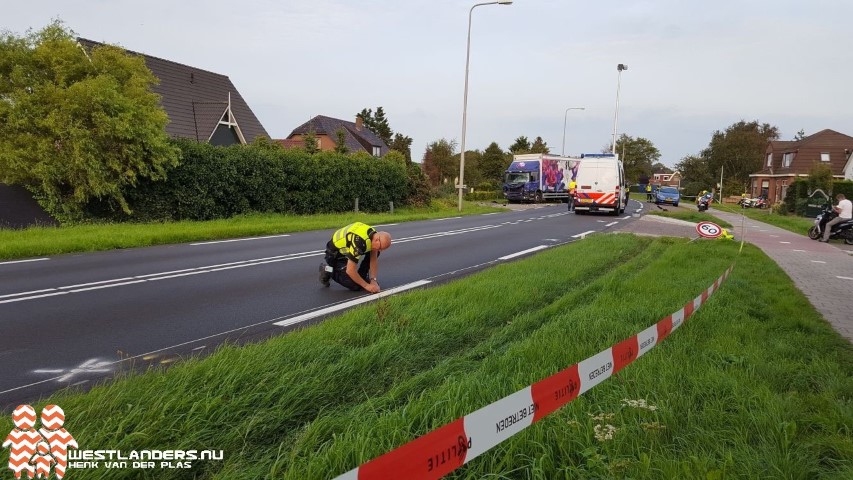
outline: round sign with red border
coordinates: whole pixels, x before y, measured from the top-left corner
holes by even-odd
[[[696,230],[699,235],[705,238],[715,238],[719,237],[722,233],[722,228],[718,225],[712,222],[707,221],[703,221],[696,225]]]

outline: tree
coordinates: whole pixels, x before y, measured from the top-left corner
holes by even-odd
[[[427,147],[424,156],[424,172],[428,177],[432,185],[436,186],[453,179],[457,176],[459,167],[458,160],[454,161],[454,156],[456,143],[452,140],[441,139],[431,143]]]
[[[343,127],[336,129],[335,134],[336,138],[334,152],[342,154],[346,154],[350,151],[346,144],[346,138],[347,134]]]
[[[538,135],[530,148],[530,153],[534,153],[547,154],[551,152],[545,141]]]
[[[663,173],[670,174],[674,172],[670,169],[670,168],[663,164],[659,162],[652,164],[652,173]]]
[[[392,140],[394,134],[385,115],[383,107],[378,106],[375,115],[372,110],[365,108],[356,116],[362,118],[365,128],[366,128],[378,136],[384,143],[390,147]]]
[[[531,149],[530,143],[526,136],[519,136],[515,141],[509,148],[509,151],[513,154],[523,154],[530,153]]]
[[[407,136],[405,136],[399,133],[396,133],[393,140],[389,146],[390,149],[402,153],[405,157],[408,164],[412,163],[411,152],[411,146],[413,142],[413,139]]]
[[[464,179],[465,185],[469,187],[473,187],[481,183],[483,179],[483,177],[480,171],[480,165],[482,157],[482,153],[478,150],[466,150],[465,154]],[[456,171],[458,175],[458,167],[460,160],[460,155],[456,154],[453,159],[457,167]]]
[[[765,123],[761,125],[758,121],[746,122],[742,120],[726,128],[725,132],[715,131],[709,144],[701,153],[708,165],[709,172],[718,179],[722,168],[725,184],[724,188],[731,190],[733,188],[742,190],[749,187],[749,175],[762,169],[767,145],[770,140],[779,139],[778,128]]]
[[[823,163],[815,162],[810,169],[807,181],[808,189],[809,194],[817,189],[821,189],[826,194],[831,196],[832,192],[833,176],[832,171],[829,165]]]
[[[715,185],[715,180],[708,167],[707,160],[697,155],[685,156],[675,167],[682,177],[681,186],[687,195],[697,193],[703,190],[710,190],[710,186]]]
[[[78,220],[84,206],[92,199],[99,198],[113,202],[129,214],[130,210],[122,191],[124,187],[134,186],[142,178],[165,179],[166,169],[178,164],[179,150],[169,142],[165,129],[168,119],[151,87],[159,81],[146,67],[142,57],[130,55],[118,47],[103,45],[87,53],[75,42],[74,33],[58,20],[39,31],[19,38],[8,32],[0,35],[0,169],[0,181],[23,186],[32,192],[45,209],[63,222]]]
[[[794,137],[793,141],[802,141],[806,136],[804,129],[800,129]]]
[[[506,159],[506,155],[496,142],[492,142],[485,150],[479,162],[479,170],[484,181],[500,182],[503,178],[503,174],[509,164]]]
[[[641,137],[633,138],[623,133],[618,137],[616,145],[616,150],[623,162],[626,177],[630,183],[636,183],[641,176],[651,177],[653,163],[658,162],[661,156],[660,152],[650,140]],[[602,148],[602,153],[608,153],[611,151],[609,145]]]
[[[320,152],[319,141],[315,131],[312,126],[306,134],[301,137],[304,147],[305,151],[310,154],[314,154]]]

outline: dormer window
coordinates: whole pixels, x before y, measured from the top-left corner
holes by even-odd
[[[767,161],[766,165],[767,167],[771,167],[772,165],[772,153],[768,154],[767,155]]]
[[[379,146],[373,146],[373,156],[378,157],[380,156],[381,150]]]
[[[783,167],[788,168],[786,167],[790,167],[795,155],[796,154],[792,152],[788,152],[783,154]]]

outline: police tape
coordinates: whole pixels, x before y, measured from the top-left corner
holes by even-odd
[[[615,374],[660,343],[683,324],[725,281],[733,269],[733,264],[710,286],[680,309],[643,331],[597,354],[422,436],[337,477],[336,480],[382,480],[391,478],[412,479],[438,479],[469,462],[568,403]]]

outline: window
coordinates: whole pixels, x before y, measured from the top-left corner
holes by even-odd
[[[767,155],[767,161],[766,166],[770,167],[771,165],[772,167],[772,153]]]
[[[380,156],[381,150],[379,146],[373,146],[373,156],[378,157]]]
[[[826,152],[821,152],[820,157],[822,162],[829,162],[830,160],[830,153]]]
[[[786,167],[790,167],[791,164],[795,155],[795,153],[791,152],[787,153],[783,153],[783,167],[788,168]]]

